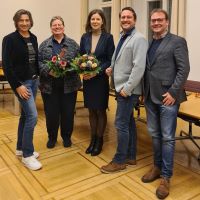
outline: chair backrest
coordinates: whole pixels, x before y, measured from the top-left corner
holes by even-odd
[[[199,81],[187,80],[185,86],[184,85],[185,90],[191,92],[195,92],[200,93],[200,82]]]
[[[7,81],[6,77],[3,72],[2,65],[2,61],[0,59],[0,81]]]

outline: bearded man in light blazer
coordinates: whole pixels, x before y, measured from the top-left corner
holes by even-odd
[[[101,167],[101,171],[104,173],[112,173],[120,171],[125,170],[127,165],[136,165],[136,128],[135,121],[133,115],[133,108],[137,105],[139,97],[142,91],[142,85],[141,81],[144,73],[146,61],[146,55],[147,49],[148,44],[144,37],[140,33],[136,31],[135,27],[136,19],[136,14],[134,10],[130,7],[126,7],[121,10],[120,16],[120,20],[122,31],[121,36],[116,49],[114,53],[112,58],[111,67],[106,70],[107,75],[112,75],[112,77],[116,94],[117,107],[115,121],[115,126],[117,130],[117,149],[115,154],[111,162],[106,165]]]
[[[172,34],[168,32],[168,28],[169,24],[168,15],[163,9],[156,9],[151,12],[150,26],[153,32],[153,39],[148,50],[147,57],[147,62],[144,79],[145,105],[147,116],[147,124],[148,130],[152,138],[154,157],[154,167],[142,177],[142,181],[146,183],[151,182],[159,178],[162,178],[160,184],[156,191],[156,194],[159,199],[163,199],[169,195],[169,180],[172,176],[175,145],[175,135],[177,120],[177,116],[180,103],[186,100],[186,95],[184,90],[184,86],[188,76],[190,68],[187,44],[184,38]]]

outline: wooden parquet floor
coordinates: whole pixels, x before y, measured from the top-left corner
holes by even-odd
[[[115,102],[113,97],[110,98],[110,104],[108,114],[108,123],[105,135],[103,151],[99,156],[92,157],[84,153],[89,141],[89,127],[87,110],[83,108],[83,104],[81,101],[81,94],[79,94],[76,111],[74,131],[72,139],[73,143],[72,148],[64,148],[59,135],[58,143],[54,149],[46,149],[47,136],[42,101],[38,94],[37,103],[38,111],[39,115],[34,137],[35,150],[40,153],[39,159],[43,165],[42,169],[38,171],[31,171],[23,166],[20,159],[15,156],[16,137],[16,133],[18,121],[18,116],[12,115],[12,95],[6,95],[3,102],[0,97],[0,195],[0,200],[61,200],[139,200],[151,200],[156,199],[155,193],[156,187],[160,184],[158,180],[152,183],[146,184],[142,183],[140,179],[145,172],[152,166],[152,159],[151,140],[147,133],[146,124],[137,120],[138,139],[137,166],[130,168],[123,172],[112,174],[102,174],[99,169],[103,165],[109,163],[115,151],[116,145],[116,132],[113,124],[115,112]],[[199,152],[190,141],[177,141],[175,157],[174,175],[171,181],[171,186],[170,195],[166,200],[200,200],[200,165],[196,158]],[[187,130],[187,124],[178,120],[178,128],[177,133],[182,129]],[[200,127],[194,127],[194,132],[200,135]],[[140,116],[144,117],[144,110]]]

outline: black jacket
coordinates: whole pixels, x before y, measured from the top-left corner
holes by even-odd
[[[12,33],[11,33],[3,38],[2,47],[2,65],[6,76],[8,81],[14,91],[17,88],[23,84],[21,83],[28,79],[29,65],[29,54],[27,45],[23,38],[19,33],[20,32],[16,31]],[[35,65],[36,65],[37,72],[39,75],[38,60],[38,45],[36,36],[31,33],[30,34],[30,39],[33,45],[33,47],[36,53],[36,61]]]
[[[94,54],[100,63],[101,71],[99,75],[105,74],[105,72],[106,68],[110,67],[111,63],[111,59],[115,48],[114,44],[113,37],[111,34],[103,32],[100,37],[94,53]],[[84,33],[81,38],[80,47],[80,53],[81,55],[85,54],[89,54],[91,53],[92,39],[92,34],[90,33]]]

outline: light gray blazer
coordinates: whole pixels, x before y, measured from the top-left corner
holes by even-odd
[[[112,76],[112,81],[114,85],[115,91],[119,92],[123,89],[125,93],[129,96],[133,94],[141,95],[142,91],[142,81],[141,81],[145,70],[146,60],[146,54],[148,46],[148,43],[142,34],[138,32],[134,29],[131,34],[127,37],[120,50],[117,56],[116,61],[115,59],[116,49],[115,51],[112,58],[111,67],[113,71]]]

